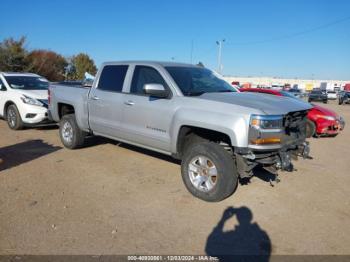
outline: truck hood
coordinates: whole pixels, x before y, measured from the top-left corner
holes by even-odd
[[[292,112],[311,109],[313,107],[308,103],[304,102],[300,100],[291,98],[266,94],[236,92],[234,93],[205,93],[197,98],[203,99],[220,102],[236,105],[248,108],[257,109],[268,115],[284,115],[290,112]]]
[[[47,100],[48,98],[48,90],[23,90],[17,89],[15,90],[18,95],[24,95],[33,98],[38,99],[42,99]]]

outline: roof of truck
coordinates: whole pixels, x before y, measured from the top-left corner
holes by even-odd
[[[0,74],[1,74],[5,76],[34,76],[41,77],[38,75],[33,73],[21,72],[0,72]]]
[[[160,65],[164,67],[168,66],[181,67],[197,67],[197,65],[190,64],[186,63],[170,62],[162,61],[141,60],[128,60],[126,61],[110,61],[103,63],[103,65],[114,64],[124,64],[122,63],[129,64],[143,64],[156,65]]]

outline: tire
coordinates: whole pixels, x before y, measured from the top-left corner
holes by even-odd
[[[182,178],[185,185],[189,192],[194,196],[202,200],[209,202],[217,202],[222,200],[233,194],[237,187],[238,179],[238,175],[234,159],[223,147],[216,143],[207,141],[205,142],[196,143],[187,148],[183,156],[181,167]],[[201,177],[197,172],[192,172],[200,165],[204,170]],[[208,176],[209,170],[216,171],[216,176]],[[199,177],[206,178],[206,182],[200,179],[198,179]],[[196,180],[198,185],[195,186]],[[200,163],[207,163],[201,165]]]
[[[315,135],[316,131],[316,126],[314,122],[308,119],[306,123],[306,137],[309,138]]]
[[[324,100],[323,103],[326,104],[328,103],[328,100]]]
[[[17,105],[12,104],[7,108],[6,115],[6,119],[9,127],[13,130],[19,130],[23,129],[24,125],[19,112],[16,106]]]
[[[79,128],[76,122],[76,119],[74,114],[68,114],[63,116],[60,122],[60,126],[59,131],[61,141],[64,146],[69,149],[74,149],[82,147],[84,144],[86,133]]]
[[[339,105],[342,105],[343,103],[343,101],[339,99],[338,102]]]
[[[312,101],[309,97],[308,102],[309,103],[313,102]]]

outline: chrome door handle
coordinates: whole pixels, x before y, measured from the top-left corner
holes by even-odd
[[[99,100],[99,97],[95,96],[93,96],[92,95],[91,100]]]
[[[129,100],[130,101],[125,101],[124,104],[127,105],[131,106],[135,104],[133,101]]]

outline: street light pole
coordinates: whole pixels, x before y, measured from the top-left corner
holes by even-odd
[[[225,39],[221,39],[223,40],[216,41],[216,42],[218,46],[218,73],[222,74],[222,70],[223,68],[222,63],[221,59],[222,61],[222,46],[224,41],[225,43]]]

